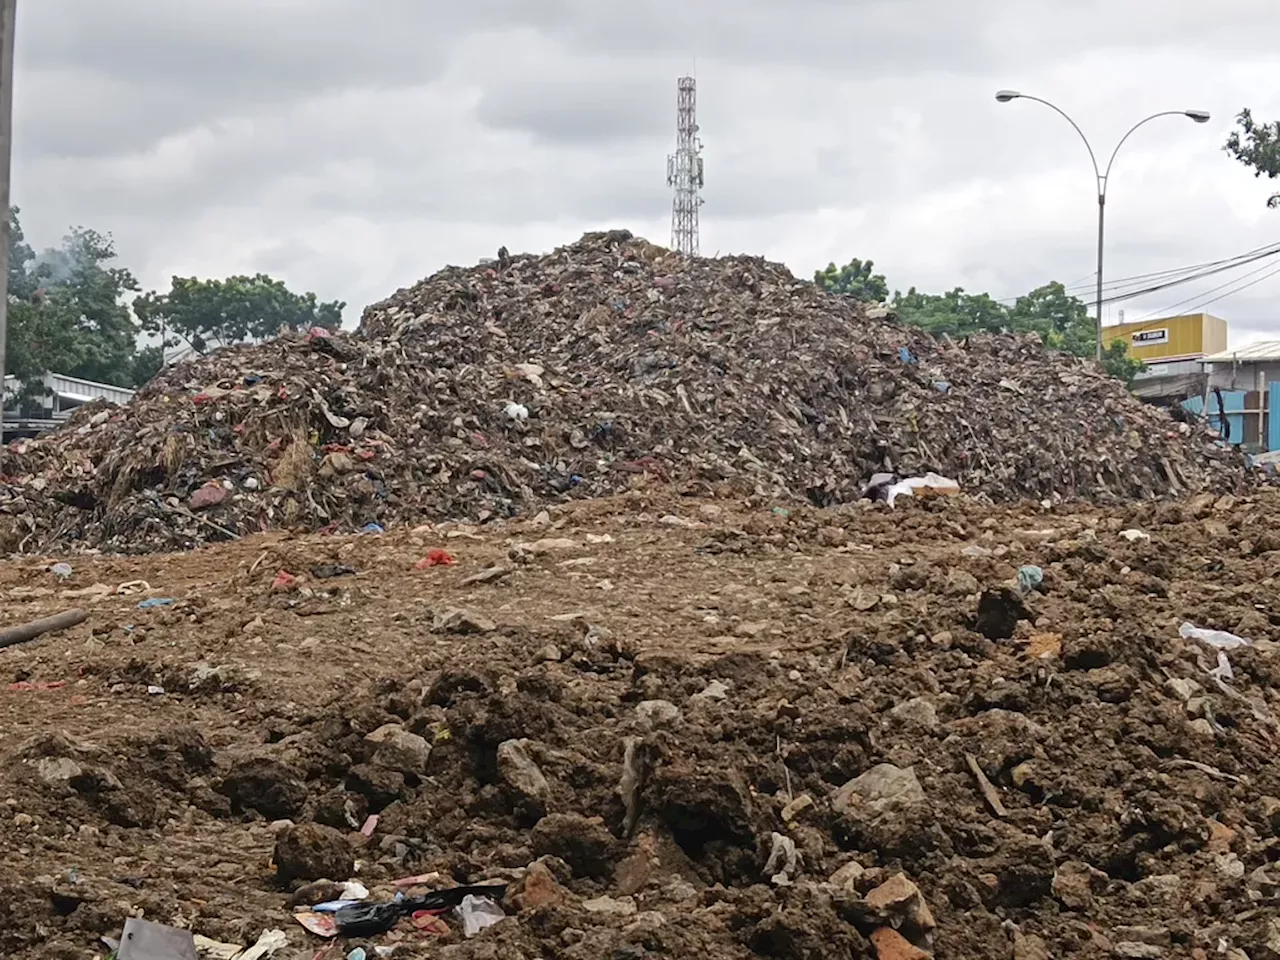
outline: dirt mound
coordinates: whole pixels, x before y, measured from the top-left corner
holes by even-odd
[[[89,409],[50,438],[15,444],[0,465],[0,551],[80,544],[124,551],[179,548],[271,527],[355,529],[446,517],[503,518],[568,498],[606,495],[645,484],[670,484],[684,493],[741,492],[825,505],[856,500],[873,473],[938,473],[959,481],[966,493],[999,501],[1030,497],[1112,502],[1239,486],[1243,464],[1199,430],[1143,405],[1090,364],[1047,351],[1035,340],[1000,336],[938,341],[793,277],[783,266],[755,258],[688,259],[619,231],[589,235],[548,255],[510,258],[472,268],[449,268],[367,310],[355,336],[313,334],[214,353],[163,373],[122,410]]]
[[[401,925],[332,950],[396,945],[402,957],[729,958],[1012,957],[1269,955],[1278,941],[1280,777],[1274,762],[1280,629],[1269,582],[1280,554],[1274,497],[1199,499],[1106,512],[1087,507],[990,509],[959,500],[830,510],[761,508],[635,495],[556,508],[549,519],[373,537],[265,536],[163,559],[84,556],[61,589],[42,562],[0,569],[3,608],[31,618],[87,583],[145,579],[177,600],[158,610],[139,609],[137,596],[103,595],[90,626],[0,653],[0,667],[20,682],[0,694],[0,718],[11,735],[0,762],[0,865],[8,875],[0,951],[19,957],[82,956],[133,912],[241,945],[276,927],[289,938],[278,960],[308,960],[322,944],[292,917],[302,885],[359,879],[377,902],[414,888],[506,882],[505,920],[469,940],[452,913],[440,935]],[[1042,573],[1011,636],[993,641],[977,629],[979,597],[1034,563]],[[1182,620],[1241,634],[1224,667],[1211,646],[1179,636]],[[337,580],[308,576],[284,595],[269,588],[282,565],[302,571],[341,559],[353,572]],[[433,544],[448,543],[457,564],[416,571],[414,562]],[[556,550],[537,553],[526,544],[555,535]],[[505,564],[502,578],[474,579]]]

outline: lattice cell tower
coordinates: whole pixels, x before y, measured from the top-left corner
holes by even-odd
[[[699,209],[703,201],[699,194],[704,182],[700,140],[697,136],[699,129],[696,119],[696,80],[692,77],[683,77],[678,79],[676,152],[667,158],[667,182],[674,190],[672,211],[671,247],[684,255],[695,256],[699,254]]]

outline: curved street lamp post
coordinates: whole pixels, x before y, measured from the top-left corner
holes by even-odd
[[[1057,113],[1067,121],[1081,138],[1088,151],[1095,175],[1097,190],[1098,216],[1096,290],[1095,313],[1096,339],[1096,359],[1102,360],[1102,330],[1103,272],[1105,208],[1108,179],[1117,154],[1127,139],[1140,127],[1152,120],[1167,116],[1185,116],[1197,123],[1206,123],[1210,118],[1208,111],[1194,110],[1173,110],[1159,112],[1145,118],[1132,126],[1117,143],[1104,170],[1100,170],[1097,160],[1091,145],[1081,129],[1071,117],[1053,103],[1043,99],[1011,90],[1000,90],[995,95],[997,102],[1005,103],[1018,99],[1029,100],[1043,104]]]

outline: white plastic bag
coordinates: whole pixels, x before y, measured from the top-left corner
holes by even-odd
[[[488,897],[479,897],[467,894],[457,910],[463,925],[464,935],[469,938],[505,918],[506,914],[498,904]]]
[[[1230,650],[1245,646],[1252,646],[1252,641],[1224,631],[1199,628],[1188,622],[1184,622],[1179,629],[1180,636],[1185,639],[1198,641],[1218,650]]]

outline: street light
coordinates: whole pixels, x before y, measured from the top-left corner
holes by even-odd
[[[1094,170],[1097,188],[1098,217],[1097,260],[1095,316],[1096,336],[1096,358],[1102,360],[1102,331],[1103,269],[1105,208],[1108,180],[1112,165],[1122,145],[1137,129],[1152,120],[1166,116],[1185,116],[1197,123],[1206,123],[1210,118],[1209,112],[1201,110],[1175,110],[1158,112],[1136,123],[1120,139],[1112,153],[1104,171],[1100,171],[1093,149],[1080,127],[1061,109],[1049,101],[1013,90],[1003,89],[996,92],[995,98],[998,102],[1007,103],[1016,99],[1031,100],[1045,105],[1063,117],[1074,129],[1086,146]]]

